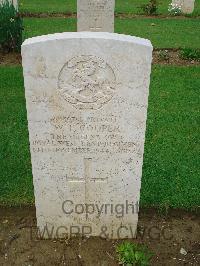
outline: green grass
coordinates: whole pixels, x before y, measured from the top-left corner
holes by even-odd
[[[116,19],[115,28],[115,32],[133,35],[149,39],[151,40],[154,47],[161,48],[199,48],[200,38],[200,20],[194,19],[165,19],[143,18],[138,18],[136,19]],[[76,19],[70,18],[67,19],[63,18],[24,18],[25,30],[25,34],[26,38],[41,35],[58,32],[69,31],[76,31]],[[156,26],[151,26],[153,22]]]
[[[76,31],[76,20],[74,19],[68,18],[70,19],[58,18],[25,18],[24,20],[25,34],[25,38],[28,38],[36,36],[54,33],[58,32],[62,32],[67,31],[67,32],[72,31]]]
[[[76,4],[77,0],[31,0],[33,1],[27,0],[20,0],[20,11],[25,12],[42,13],[63,12],[76,12]],[[148,3],[148,0],[116,0],[116,6],[115,10],[117,13],[119,12],[137,14],[142,11],[138,8],[141,4]],[[170,2],[171,4],[171,0],[158,0],[159,4],[158,14],[168,14],[168,6]],[[195,8],[193,13],[192,16],[195,16],[200,15],[200,1],[196,0],[195,4]]]
[[[29,203],[33,201],[33,192],[31,168],[28,140],[28,134],[26,113],[23,83],[22,67],[0,67],[0,126],[1,130],[0,141],[0,159],[1,163],[0,166],[0,203],[14,204]]]
[[[115,26],[116,32],[126,34],[133,35],[145,38],[150,39],[154,47],[159,48],[177,48],[184,47],[195,48],[199,48],[200,44],[200,20],[194,19],[157,19],[151,18],[153,19],[136,18],[138,19],[129,20],[131,19],[116,20],[116,24]],[[153,27],[152,24],[156,24]]]
[[[200,189],[199,176],[200,168],[198,163],[200,146],[198,141],[200,133],[199,122],[199,105],[200,99],[199,95],[200,79],[200,67],[180,67],[162,66],[156,65],[154,69],[151,81],[151,85],[149,103],[147,135],[145,149],[142,189],[142,199],[141,204],[146,205],[169,206],[187,208],[200,205]]]
[[[200,134],[198,125],[199,109],[200,67],[186,67],[154,66],[151,79],[150,97],[149,102],[147,135],[146,139],[141,200],[142,206],[167,206],[185,208],[193,208],[200,205],[200,195],[198,155],[199,150],[198,143],[198,138]],[[33,202],[33,190],[29,149],[28,142],[28,135],[22,73],[21,67],[0,67],[0,124],[1,128],[0,151],[0,157],[1,161],[0,170],[0,204],[10,204],[15,205]]]

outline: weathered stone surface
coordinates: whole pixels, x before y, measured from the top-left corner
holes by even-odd
[[[9,0],[10,3],[14,3],[13,4],[17,10],[18,8],[18,0]],[[0,4],[4,3],[5,2],[7,1],[5,0],[0,0]]]
[[[181,9],[182,13],[187,14],[191,14],[194,10],[194,8],[195,0],[173,0],[172,2],[173,6],[175,4],[181,7]]]
[[[64,233],[70,234],[70,230],[86,234],[105,236],[111,238],[135,237],[138,218],[137,210],[140,194],[145,133],[152,54],[152,44],[147,40],[124,35],[104,33],[80,32],[78,33],[64,33],[37,37],[26,40],[22,46],[22,53],[28,120],[29,132],[38,226],[43,230],[46,225],[54,237],[62,237]],[[105,234],[100,232],[107,228]],[[44,237],[51,237],[46,233]],[[73,226],[79,226],[75,230]]]
[[[115,0],[78,0],[77,3],[77,30],[80,31],[85,31],[104,32],[114,32],[114,16]]]

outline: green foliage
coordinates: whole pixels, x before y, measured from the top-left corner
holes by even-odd
[[[157,13],[158,8],[158,4],[157,0],[150,0],[149,3],[141,5],[140,7],[145,14],[148,15],[153,15]]]
[[[181,49],[180,52],[180,57],[184,59],[186,59],[200,61],[200,49],[184,48],[185,49]]]
[[[14,5],[6,0],[1,4],[0,5],[0,46],[3,51],[20,51],[22,42],[22,35],[23,29],[22,25],[23,21],[18,12],[15,8]]]
[[[160,60],[169,61],[169,54],[168,50],[162,50],[160,51],[159,52],[159,58]]]
[[[182,14],[181,5],[175,3],[174,5],[174,3],[170,3],[168,9],[169,13],[174,16],[177,16]]]
[[[149,264],[149,262],[152,256],[152,253],[144,246],[128,242],[125,242],[117,246],[116,250],[119,256],[119,260],[123,265],[130,266],[130,265],[137,266],[148,266]]]

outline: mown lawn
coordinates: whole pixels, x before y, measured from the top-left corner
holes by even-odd
[[[198,157],[199,153],[198,138],[200,134],[198,125],[199,107],[200,67],[182,67],[160,66],[158,65],[153,67],[151,81],[148,116],[148,124],[146,138],[141,200],[142,206],[159,206],[187,208],[196,208],[200,203],[200,193]],[[28,142],[28,135],[25,103],[23,83],[22,68],[20,67],[0,67],[0,125],[1,129],[0,144],[0,204],[10,204],[15,205],[31,203],[34,201],[30,158]]]
[[[182,48],[186,47],[193,48],[199,48],[200,44],[200,20],[194,19],[165,19],[143,18],[137,18],[132,20],[128,19],[116,19],[115,24],[115,32],[120,33],[132,35],[149,39],[151,40],[154,47],[159,48]],[[66,18],[24,18],[25,34],[25,38],[58,32],[71,31],[76,31],[76,19],[72,18],[64,19]]]
[[[31,0],[33,1],[27,0],[21,0],[19,1],[20,5],[20,11],[25,12],[42,13],[63,12],[76,12],[76,6],[77,0]],[[138,7],[149,2],[148,0],[116,0],[116,5],[115,12],[120,13],[118,12],[136,14],[141,13],[141,9],[139,8]],[[158,14],[168,14],[168,6],[171,2],[171,0],[158,0],[159,5],[158,6]],[[200,1],[196,0],[195,3],[195,8],[193,14],[192,12],[192,16],[195,16],[200,15]]]
[[[26,113],[23,83],[22,67],[0,67],[0,126],[1,130],[0,141],[0,159],[1,163],[0,166],[0,203],[16,205],[16,204],[32,202],[33,198],[32,175],[30,157],[29,153],[28,134]]]

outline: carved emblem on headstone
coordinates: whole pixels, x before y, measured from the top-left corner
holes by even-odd
[[[102,59],[98,57],[89,55],[81,55],[73,58],[66,63],[61,70],[58,79],[58,89],[61,96],[75,107],[79,109],[97,109],[101,108],[104,104],[111,100],[115,92],[116,80],[114,72],[112,68]]]

